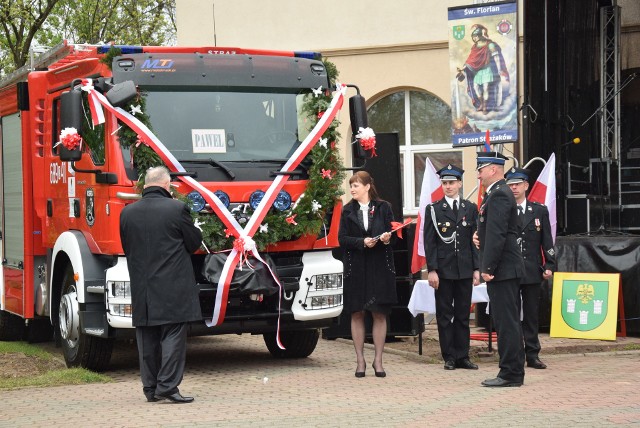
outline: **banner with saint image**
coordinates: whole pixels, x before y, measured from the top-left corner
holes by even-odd
[[[490,144],[498,144],[517,141],[518,136],[517,55],[518,36],[517,25],[517,1],[509,1],[448,8],[450,73],[451,77],[452,145],[457,146],[481,145],[485,143],[486,131],[490,131]]]

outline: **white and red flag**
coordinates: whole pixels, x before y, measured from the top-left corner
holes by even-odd
[[[412,273],[416,273],[420,271],[425,264],[426,260],[424,249],[424,226],[425,210],[426,206],[444,197],[444,194],[441,186],[441,182],[435,168],[427,156],[425,164],[425,168],[421,190],[420,197],[419,211],[418,215],[412,255],[411,268]]]
[[[553,241],[555,242],[557,226],[556,199],[556,187],[555,164],[555,155],[553,152],[537,179],[528,196],[529,200],[547,205]]]

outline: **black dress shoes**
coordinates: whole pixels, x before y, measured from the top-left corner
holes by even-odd
[[[148,402],[155,402],[159,401],[164,398],[158,398],[152,394],[148,394],[150,395],[145,394],[146,398]]]
[[[482,382],[481,381],[482,386],[489,387],[518,387],[522,386],[523,382],[513,381],[508,380],[500,378],[501,377],[497,377],[493,379],[488,379]]]
[[[455,362],[452,360],[447,360],[446,362],[445,360],[444,369],[447,370],[455,370],[456,366]]]
[[[468,358],[466,358],[456,362],[455,367],[464,369],[477,370],[478,366],[470,361]]]
[[[530,360],[527,363],[527,367],[530,367],[536,369],[546,369],[547,367],[547,365],[542,362],[537,358],[536,359]]]
[[[186,403],[190,403],[194,401],[193,397],[182,396],[179,392],[176,392],[176,393],[168,395],[155,395],[154,398],[158,400],[165,400],[165,399],[173,403],[181,404]]]
[[[384,370],[380,371],[377,371],[374,365],[372,364],[374,371],[376,377],[386,377],[386,372]]]

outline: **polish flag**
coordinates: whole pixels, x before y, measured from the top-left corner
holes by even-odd
[[[436,172],[435,168],[427,156],[425,164],[425,168],[421,190],[420,197],[419,211],[418,215],[412,255],[411,268],[412,273],[418,273],[426,263],[426,259],[424,249],[424,227],[425,209],[427,205],[444,197],[440,179]]]
[[[557,224],[556,201],[556,187],[555,164],[555,154],[552,153],[544,168],[541,172],[529,194],[527,199],[546,205],[548,209],[552,235],[555,244]]]

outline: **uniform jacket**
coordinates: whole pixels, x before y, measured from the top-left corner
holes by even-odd
[[[144,189],[142,199],[124,208],[120,217],[120,234],[130,273],[134,326],[149,326],[202,320],[199,302],[199,291],[196,282],[190,254],[199,248],[202,238],[201,231],[194,226],[187,206],[182,202],[174,199],[164,188],[153,186]]]
[[[364,248],[364,237],[373,237],[391,230],[391,222],[393,218],[392,208],[387,201],[371,201],[369,211],[369,227],[366,232],[358,217],[359,205],[357,201],[352,201],[343,206],[339,232],[339,242],[343,250],[345,310],[350,312],[361,311],[371,304],[392,304],[397,302],[393,245],[385,245],[380,241],[372,248]],[[392,244],[395,239],[392,235]]]
[[[485,197],[479,210],[478,221],[478,235],[480,243],[480,273],[486,273],[494,275],[494,280],[499,281],[523,277],[524,266],[520,249],[517,241],[519,221],[515,198],[504,179],[495,183]]]
[[[479,254],[472,241],[473,235],[477,228],[477,205],[467,200],[460,199],[457,218],[454,214],[453,209],[447,202],[445,198],[427,206],[425,210],[424,233],[425,254],[429,271],[435,270],[440,278],[449,279],[461,279],[472,278],[474,270],[479,269]],[[450,243],[444,243],[438,233],[446,239],[456,233],[456,240]],[[436,223],[434,224],[432,217],[432,207],[435,214]]]
[[[521,223],[519,230],[520,245],[523,257],[525,270],[521,283],[526,284],[541,283],[543,270],[547,270],[555,271],[555,253],[554,249],[548,210],[545,206],[536,202],[532,202],[527,200],[525,212],[520,216]]]

